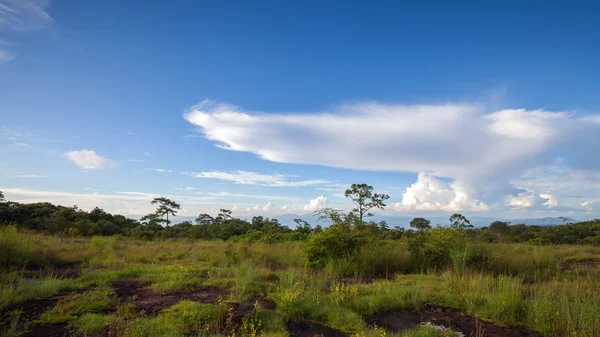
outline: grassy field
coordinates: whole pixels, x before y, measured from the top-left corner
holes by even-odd
[[[600,336],[600,246],[538,246],[526,244],[470,244],[468,250],[485,252],[486,259],[481,268],[471,268],[460,263],[460,257],[453,257],[452,266],[441,269],[418,267],[404,241],[381,241],[361,251],[359,258],[333,260],[321,268],[307,268],[301,242],[275,244],[212,242],[187,239],[143,241],[120,237],[63,237],[21,232],[12,227],[2,227],[0,231],[0,263],[2,270],[0,289],[0,336],[289,336],[431,336],[500,336]],[[393,328],[403,325],[404,319],[415,324],[408,329]]]

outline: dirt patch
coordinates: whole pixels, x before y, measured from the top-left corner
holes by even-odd
[[[600,266],[600,261],[561,261],[560,263],[560,267],[561,271],[565,271],[583,269],[593,269],[599,266]]]
[[[0,312],[0,318],[4,319],[8,318],[9,313],[14,310],[20,310],[21,314],[19,318],[20,331],[27,331],[20,336],[27,337],[54,337],[71,336],[72,332],[68,328],[67,324],[32,324],[30,323],[37,320],[43,312],[52,307],[61,299],[76,292],[65,292],[48,298],[39,300],[30,300],[23,303],[11,306],[1,311]],[[0,323],[0,331],[11,322],[6,321],[4,325]]]
[[[26,332],[19,336],[24,337],[65,337],[76,336],[75,332],[70,330],[67,324],[42,324],[40,325],[33,325],[28,327]]]
[[[165,309],[174,305],[183,300],[190,300],[203,303],[217,303],[220,299],[225,299],[228,294],[227,290],[216,288],[206,288],[191,292],[182,292],[170,294],[161,294],[146,288],[142,288],[138,281],[134,279],[124,279],[114,284],[113,287],[118,297],[123,300],[132,297],[135,305],[149,315],[154,315]]]
[[[310,321],[302,320],[295,320],[293,321],[289,321],[287,325],[290,336],[295,337],[347,337],[347,335],[337,330],[322,324]]]
[[[543,337],[539,333],[531,331],[524,327],[520,326],[499,326],[489,322],[481,320],[473,316],[465,315],[462,311],[457,309],[426,304],[422,311],[402,311],[385,314],[377,315],[367,319],[367,324],[374,325],[396,332],[416,327],[423,323],[429,322],[433,324],[443,326],[462,333],[466,336],[507,337]]]
[[[275,310],[276,308],[276,302],[270,299],[266,299],[266,293],[262,292],[259,294],[251,295],[248,301],[250,304],[254,305],[254,303],[258,302],[259,307],[263,309]]]
[[[32,266],[25,269],[24,271],[26,275],[42,277],[46,277],[51,276],[62,278],[76,278],[80,276],[82,272],[81,265],[78,263],[73,263],[69,264],[65,264],[55,265],[47,267],[34,267]]]

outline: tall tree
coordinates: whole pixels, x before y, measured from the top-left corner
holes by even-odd
[[[410,223],[410,227],[414,228],[418,231],[425,231],[431,229],[430,221],[426,219],[422,218],[414,218]]]
[[[168,225],[170,224],[169,215],[175,216],[180,208],[179,204],[165,197],[159,197],[153,199],[151,203],[159,205],[155,213],[157,215],[162,217],[166,217],[165,223]]]
[[[5,200],[5,199],[4,195],[2,191],[0,191],[0,202],[4,202]]]
[[[372,208],[384,210],[386,205],[383,201],[389,199],[389,195],[377,193],[373,193],[373,187],[364,183],[362,184],[352,184],[350,189],[345,190],[345,196],[351,199],[356,206],[352,211],[358,213],[358,217],[361,224],[363,223],[363,218],[374,215],[369,212]]]
[[[453,214],[449,219],[452,228],[458,229],[471,228],[473,227],[470,222],[467,218],[460,214]]]

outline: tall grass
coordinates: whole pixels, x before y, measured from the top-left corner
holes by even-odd
[[[16,226],[0,226],[0,268],[20,267],[31,266],[46,266],[57,260],[55,256],[41,249],[35,244],[34,240],[29,239],[27,235],[28,234],[17,231]]]

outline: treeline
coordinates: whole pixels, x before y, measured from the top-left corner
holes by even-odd
[[[193,221],[188,221],[172,224],[168,217],[176,215],[180,207],[177,203],[166,198],[155,198],[151,203],[157,205],[156,211],[137,220],[118,215],[112,215],[97,207],[88,212],[80,209],[76,206],[71,207],[59,206],[44,202],[26,204],[4,200],[0,191],[0,225],[7,225],[11,224],[23,229],[41,231],[52,234],[89,236],[100,235],[121,235],[150,240],[156,238],[190,238],[211,240],[215,239],[245,242],[262,242],[305,241],[314,233],[319,233],[324,230],[320,225],[312,226],[302,219],[295,219],[296,227],[292,229],[280,223],[277,219],[258,216],[253,217],[250,221],[233,217],[230,210],[222,209],[216,217],[206,214],[201,214]],[[449,228],[460,226],[462,232],[469,241],[504,243],[516,243],[523,242],[539,244],[589,244],[600,245],[600,220],[595,220],[556,226],[530,226],[497,221],[486,227],[473,228],[468,220],[460,214],[455,214],[450,219]],[[387,195],[374,193],[371,186],[364,184],[354,184],[345,194],[355,203],[356,208],[347,213],[333,209],[324,209],[315,213],[321,222],[330,225],[338,224],[345,228],[352,228],[353,236],[361,238],[397,240],[404,239],[409,240],[422,232],[428,232],[437,228],[424,218],[414,218],[408,229],[398,226],[390,228],[386,222],[373,222],[366,219],[373,214],[368,212],[373,208],[384,209]]]

